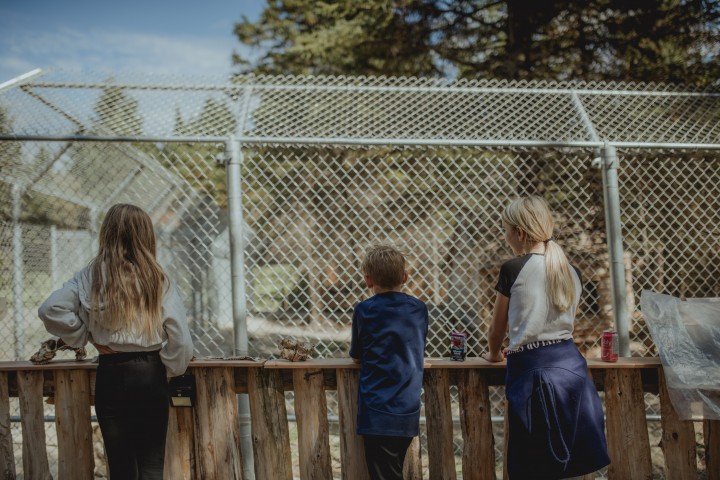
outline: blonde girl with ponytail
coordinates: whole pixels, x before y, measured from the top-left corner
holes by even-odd
[[[575,345],[572,336],[574,320],[582,289],[580,272],[572,266],[562,248],[555,240],[553,215],[545,200],[536,196],[528,196],[511,201],[501,213],[506,242],[516,256],[502,265],[496,288],[497,292],[493,317],[488,334],[488,351],[482,357],[489,362],[501,362],[507,357],[506,393],[509,425],[508,470],[510,480],[527,478],[548,479],[572,478],[593,472],[609,464],[604,428],[602,405],[594,385],[588,375],[586,361]],[[506,334],[510,339],[504,352],[502,347]]]

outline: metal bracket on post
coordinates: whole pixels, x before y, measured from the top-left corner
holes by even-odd
[[[607,143],[600,151],[604,194],[606,230],[609,255],[609,262],[612,292],[612,300],[615,323],[620,343],[620,356],[626,357],[630,356],[629,331],[624,254],[622,239],[620,201],[617,170],[619,166],[619,162],[615,147]]]

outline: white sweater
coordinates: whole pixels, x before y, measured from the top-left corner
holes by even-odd
[[[59,289],[52,293],[39,308],[38,313],[48,332],[59,337],[72,347],[83,347],[90,341],[101,345],[105,345],[118,352],[128,352],[160,350],[160,355],[170,377],[184,374],[193,355],[193,344],[187,322],[185,308],[175,286],[171,285],[167,288],[163,301],[163,321],[161,333],[151,339],[144,339],[134,332],[126,330],[110,331],[100,321],[99,315],[90,309],[91,273],[87,267],[76,274]]]

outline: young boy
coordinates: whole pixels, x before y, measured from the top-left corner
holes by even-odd
[[[358,397],[357,434],[364,437],[366,463],[372,480],[402,479],[404,458],[413,437],[418,435],[425,345],[428,327],[428,311],[426,305],[416,298],[401,292],[403,284],[407,281],[406,260],[400,252],[389,246],[375,246],[368,251],[362,265],[365,282],[374,295],[356,306],[353,313],[350,355],[354,361],[361,364]]]

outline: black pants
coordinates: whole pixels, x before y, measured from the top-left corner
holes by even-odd
[[[371,480],[403,480],[403,466],[408,447],[412,441],[412,437],[380,436],[364,435],[365,458]]]
[[[114,354],[100,355],[97,372],[95,395],[96,412],[107,454],[109,471],[111,480],[162,480],[169,409],[169,404],[166,371],[158,352],[124,352]]]

